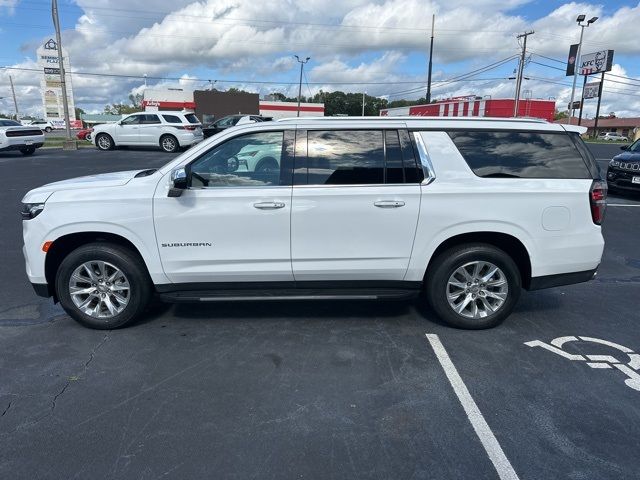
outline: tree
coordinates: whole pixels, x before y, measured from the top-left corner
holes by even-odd
[[[128,98],[129,98],[131,105],[137,109],[141,109],[142,107],[143,96],[140,92],[136,94],[129,94]]]
[[[568,118],[569,116],[569,112],[567,111],[561,111],[555,110],[554,115],[554,120],[558,120]]]
[[[83,109],[79,107],[75,107],[75,117],[76,119],[80,119],[82,114],[83,115],[87,113],[83,110]]]

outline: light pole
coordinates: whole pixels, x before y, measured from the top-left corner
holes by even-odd
[[[365,98],[366,92],[363,92],[362,97],[362,115],[364,118],[365,114]]]
[[[570,111],[569,124],[571,124],[573,119],[574,113],[574,102],[576,82],[578,72],[577,71],[581,62],[581,49],[583,38],[584,32],[584,28],[589,26],[595,22],[599,17],[593,17],[588,20],[586,24],[583,23],[586,17],[583,13],[577,16],[576,21],[581,28],[581,31],[576,58],[576,60],[578,67],[574,69],[574,76],[572,84],[572,90],[570,104]]]
[[[147,87],[147,74],[145,74],[147,73],[143,74],[144,82],[144,86],[146,90]]]
[[[298,55],[294,55],[297,60],[300,64],[299,90],[298,95],[297,117],[301,116],[300,115],[301,92],[301,88],[303,72],[303,68],[306,63],[310,60],[310,57],[306,57],[305,60],[301,60],[299,56]]]

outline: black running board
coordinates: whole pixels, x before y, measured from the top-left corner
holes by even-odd
[[[228,290],[206,291],[179,291],[158,293],[159,298],[163,301],[174,303],[193,302],[262,301],[309,300],[379,300],[383,299],[394,300],[403,300],[418,297],[419,290],[413,289],[378,289],[354,290],[296,289],[287,289],[285,290]]]

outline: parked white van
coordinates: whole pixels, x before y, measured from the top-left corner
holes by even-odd
[[[160,169],[96,175],[54,183],[30,191],[23,199],[24,252],[28,276],[37,293],[60,302],[70,316],[90,328],[109,329],[124,326],[140,315],[154,295],[171,302],[198,302],[300,299],[399,299],[415,297],[428,301],[438,317],[456,327],[479,329],[497,325],[512,312],[522,289],[532,290],[591,280],[601,260],[604,244],[600,225],[604,216],[606,189],[594,159],[579,136],[585,128],[533,120],[459,118],[296,118],[230,128],[180,155]],[[258,169],[259,162],[248,161],[251,153],[274,160],[269,168]]]

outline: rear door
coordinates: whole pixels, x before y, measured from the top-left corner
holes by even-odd
[[[293,273],[297,282],[308,281],[403,280],[409,263],[419,212],[421,191],[420,186],[421,180],[408,134],[403,128],[369,128],[365,129],[330,129],[298,131],[296,143],[296,156],[292,202],[291,240]]]
[[[159,140],[162,128],[161,120],[157,114],[146,114],[140,115],[139,136],[139,143],[143,145],[152,145],[156,146],[159,144]]]

